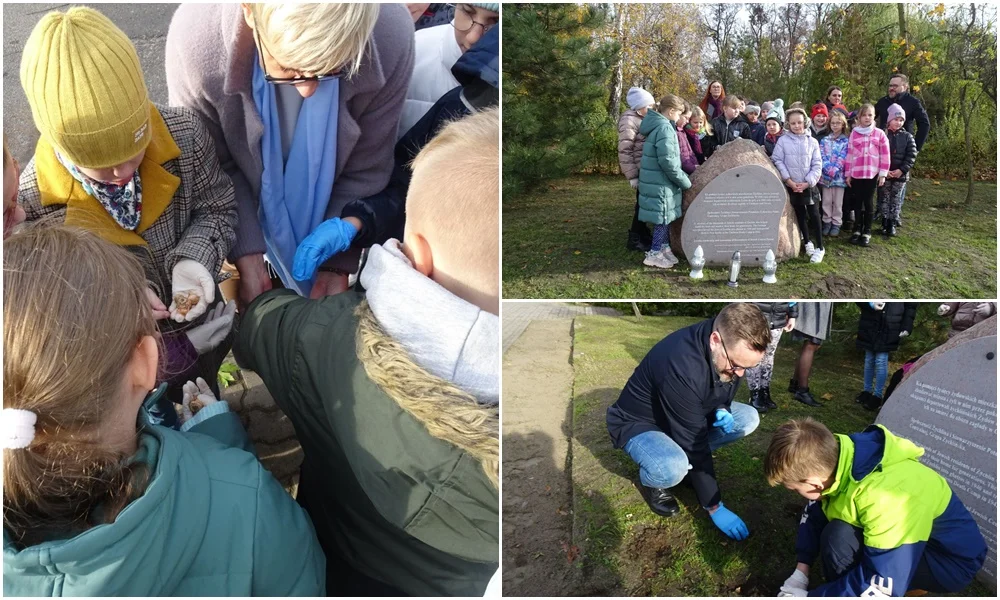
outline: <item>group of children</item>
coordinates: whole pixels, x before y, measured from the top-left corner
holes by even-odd
[[[218,302],[221,265],[235,241],[238,221],[233,184],[221,167],[207,127],[193,110],[151,103],[134,45],[116,25],[94,9],[80,7],[44,15],[24,46],[19,75],[41,138],[22,173],[4,141],[4,360],[3,395],[4,595],[11,595],[364,595],[481,595],[498,567],[499,379],[498,236],[460,236],[464,224],[497,233],[499,216],[499,111],[486,110],[444,126],[414,159],[402,237],[373,245],[360,279],[364,287],[316,302],[285,289],[263,294],[236,319],[234,302]],[[326,488],[329,472],[302,478],[297,503],[261,465],[239,418],[218,396],[217,369],[234,341],[295,427],[308,466],[337,458],[336,488]],[[346,417],[313,418],[343,410]]]
[[[650,94],[640,88],[631,88],[626,96],[630,108],[619,120],[619,160],[621,169],[637,192],[636,206],[626,248],[645,252],[644,265],[668,269],[680,262],[670,249],[668,225],[681,216],[681,195],[691,186],[688,176],[721,146],[739,138],[758,143],[773,162],[787,189],[797,219],[806,255],[812,263],[821,263],[825,256],[824,237],[837,237],[845,225],[845,214],[853,214],[850,243],[864,248],[871,245],[872,223],[876,214],[882,216],[882,234],[896,237],[907,183],[918,152],[912,135],[903,128],[907,115],[899,104],[890,105],[885,131],[875,126],[875,106],[865,103],[854,114],[841,104],[816,103],[808,115],[803,105],[797,101],[786,110],[782,98],[758,104],[735,95],[727,96],[721,82],[714,81],[697,107],[669,93],[656,104]],[[643,144],[652,136],[657,142],[651,145]],[[650,235],[645,222],[654,226]]]

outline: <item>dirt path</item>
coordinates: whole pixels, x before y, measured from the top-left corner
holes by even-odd
[[[567,552],[571,552],[572,506],[568,451],[569,446],[573,369],[570,362],[572,343],[572,319],[532,320],[504,356],[503,407],[503,592],[505,596],[561,596],[574,593],[577,569],[567,560]]]

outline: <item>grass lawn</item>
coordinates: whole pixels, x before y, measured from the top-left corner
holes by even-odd
[[[804,256],[778,265],[778,284],[763,285],[761,268],[744,269],[738,289],[726,287],[727,268],[706,268],[704,280],[690,280],[686,261],[667,271],[642,266],[642,254],[625,250],[626,233],[631,221],[634,193],[621,176],[594,175],[574,177],[549,183],[546,189],[524,197],[503,199],[503,294],[505,298],[629,298],[992,298],[996,296],[997,225],[997,183],[976,183],[977,198],[970,210],[964,210],[964,182],[914,180],[909,183],[900,236],[890,240],[874,234],[870,249],[850,245],[845,234],[829,240],[826,257],[820,265],[811,265]]]
[[[780,409],[763,415],[757,432],[714,453],[715,466],[726,505],[747,522],[752,537],[742,542],[731,541],[717,530],[689,487],[679,486],[676,490],[682,513],[669,520],[653,515],[636,489],[638,469],[624,452],[612,449],[605,423],[605,412],[648,349],[670,332],[699,320],[691,317],[580,317],[575,320],[572,471],[574,490],[574,544],[580,549],[579,565],[588,582],[587,593],[595,595],[648,595],[695,596],[774,595],[796,564],[794,548],[797,525],[805,500],[782,487],[770,488],[763,478],[762,461],[773,430],[790,417],[814,416],[835,432],[846,433],[862,430],[875,416],[852,401],[862,386],[862,354],[854,349],[853,327],[834,321],[834,338],[818,351],[810,383],[811,390],[825,406],[813,409],[794,401],[786,391],[800,344],[783,337],[776,356],[772,394]],[[890,358],[898,362],[927,349],[926,334],[921,341],[905,342]],[[974,582],[962,595],[994,596],[986,587]],[[735,400],[747,403],[748,389],[743,384]],[[818,563],[812,570],[812,586],[821,582]],[[900,365],[890,363],[890,374]]]

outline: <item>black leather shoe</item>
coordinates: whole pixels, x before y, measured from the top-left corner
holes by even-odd
[[[867,397],[863,404],[866,409],[870,411],[875,411],[879,410],[883,403],[883,399],[871,393],[867,393]]]
[[[679,506],[669,488],[652,488],[644,486],[648,496],[647,502],[651,510],[656,514],[665,517],[670,517],[676,515],[679,511]]]
[[[761,390],[750,390],[750,405],[760,413],[763,414],[767,412],[769,408],[765,402]]]
[[[650,249],[649,243],[644,243],[644,242],[639,234],[629,231],[626,246],[627,250],[646,252]]]
[[[870,393],[866,391],[862,391],[855,397],[855,402],[859,404],[865,404]]]
[[[812,407],[822,407],[822,404],[815,400],[807,388],[801,388],[796,391],[794,396],[795,400]]]
[[[778,407],[771,397],[769,387],[765,387],[760,390],[762,398],[763,404],[769,409],[777,409]]]
[[[861,236],[861,232],[859,231],[854,231],[851,236],[849,243],[856,245],[860,245]]]
[[[799,384],[798,386],[798,382],[796,379],[792,378],[790,381],[788,388],[788,392],[793,394],[798,390]]]

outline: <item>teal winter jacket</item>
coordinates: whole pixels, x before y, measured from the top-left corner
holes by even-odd
[[[680,152],[675,123],[660,113],[649,110],[641,123],[639,133],[645,136],[639,174],[639,220],[643,222],[666,225],[679,218],[682,213],[682,192],[692,186],[687,174],[682,170]]]
[[[253,455],[245,431],[234,413],[225,412],[208,419],[185,433],[152,424],[145,408],[140,413],[141,428],[138,457],[150,466],[151,478],[142,496],[130,503],[112,523],[99,525],[76,535],[20,549],[4,530],[3,591],[5,596],[318,596],[325,595],[325,559],[308,516]]]

